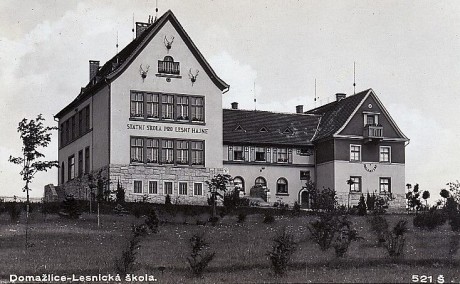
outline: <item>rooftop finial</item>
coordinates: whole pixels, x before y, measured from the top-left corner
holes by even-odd
[[[354,94],[356,94],[356,75],[355,77],[356,73],[355,66],[355,61],[354,63],[354,69],[353,73],[354,71],[353,76],[354,76],[353,81]]]
[[[135,25],[134,14],[133,12],[132,25],[132,29],[133,41],[135,38]]]
[[[118,40],[118,32],[117,30],[116,43],[116,52],[118,55],[118,49],[119,45]]]
[[[154,22],[158,21],[157,20],[158,14],[158,0],[156,0],[156,6],[155,13],[156,11],[155,16]]]
[[[256,103],[256,88],[255,79],[254,82],[254,91],[253,89],[254,93],[254,110],[257,110]]]

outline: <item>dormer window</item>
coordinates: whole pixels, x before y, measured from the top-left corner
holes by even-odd
[[[180,63],[178,62],[174,62],[174,61],[173,57],[169,56],[165,56],[163,60],[159,60],[158,63],[158,73],[162,74],[166,74],[179,75],[180,73]]]
[[[367,126],[377,126],[379,123],[378,117],[378,113],[365,113],[364,116],[364,125]]]

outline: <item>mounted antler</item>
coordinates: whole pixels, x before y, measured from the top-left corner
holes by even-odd
[[[195,83],[197,77],[199,73],[199,70],[196,70],[195,75],[192,74],[192,70],[190,68],[189,73],[189,78],[191,79],[192,85],[193,87],[194,81]]]
[[[144,82],[144,80],[147,76],[148,70],[149,72],[149,67],[151,66],[147,65],[146,64],[146,69],[144,70],[142,66],[142,65],[141,63],[139,70],[139,72],[143,80]]]
[[[164,43],[166,47],[168,50],[168,52],[171,48],[172,44],[174,40],[174,36],[171,36],[171,40],[168,40],[166,36],[166,34],[164,38]]]

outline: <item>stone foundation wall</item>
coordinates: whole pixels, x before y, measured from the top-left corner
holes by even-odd
[[[91,196],[91,192],[90,190],[89,183],[88,174],[81,177],[77,177],[59,186],[64,192],[64,196],[69,195],[73,195],[76,199],[83,200],[89,200]],[[108,167],[104,167],[104,168],[93,171],[90,173],[93,177],[94,183],[96,184],[98,178],[108,181]],[[96,189],[94,193],[96,195]]]
[[[401,212],[405,210],[406,206],[406,202],[405,195],[401,194],[393,194],[393,199],[388,201],[388,211],[397,212],[401,211]],[[357,193],[348,195],[348,193],[337,193],[337,200],[339,205],[343,205],[347,206],[348,204],[348,196],[349,198],[349,203],[350,207],[358,205],[360,197],[361,197],[361,193]],[[367,198],[367,193],[363,193],[366,201]]]
[[[125,201],[140,201],[146,199],[146,201],[156,203],[164,203],[166,195],[164,193],[164,181],[169,181],[173,182],[173,193],[170,197],[173,204],[184,204],[207,205],[208,188],[205,182],[209,180],[218,173],[223,173],[223,169],[215,168],[201,168],[185,167],[163,166],[127,165],[115,165],[111,164],[109,172],[110,184],[111,190],[116,190],[118,181],[125,190]],[[149,194],[149,181],[158,181],[158,194]],[[178,187],[179,182],[188,182],[187,195],[179,195],[179,191]],[[193,183],[203,183],[201,196],[197,196],[193,195]],[[134,193],[134,180],[142,181],[142,193]]]

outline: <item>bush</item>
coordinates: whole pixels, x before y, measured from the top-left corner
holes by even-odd
[[[190,239],[190,243],[192,251],[189,257],[186,258],[192,270],[193,274],[197,277],[201,276],[203,274],[204,270],[212,260],[215,256],[215,252],[211,252],[207,251],[209,247],[209,245],[204,238],[203,234],[194,234]]]
[[[274,216],[270,213],[265,213],[264,216],[263,223],[270,224],[274,222],[275,222],[275,220]]]
[[[407,221],[405,220],[400,220],[395,226],[392,231],[387,233],[387,237],[386,242],[387,242],[386,247],[390,257],[398,257],[402,255],[404,250],[405,241],[405,237],[404,235],[407,231]]]
[[[359,200],[358,207],[357,205],[358,214],[359,216],[363,216],[367,214],[366,203],[365,204],[365,199],[363,194],[361,194],[361,196]]]
[[[79,218],[81,214],[81,210],[79,202],[71,195],[67,195],[65,199],[65,200],[62,201],[62,210],[59,214],[64,217],[72,219],[77,219]]]
[[[243,212],[241,213],[239,213],[237,217],[238,220],[237,221],[238,223],[242,223],[246,220],[247,214]]]
[[[157,233],[158,231],[159,224],[159,220],[157,215],[155,209],[151,208],[149,212],[145,221],[146,226],[149,228],[152,233]]]
[[[337,257],[343,257],[347,251],[351,241],[362,239],[358,235],[356,230],[352,229],[352,223],[348,220],[346,216],[336,216],[331,214],[321,215],[320,220],[311,223],[308,227],[311,233],[311,238],[319,245],[321,250],[325,251],[333,245]]]
[[[446,221],[446,217],[443,213],[442,211],[434,209],[430,209],[430,211],[419,214],[415,216],[413,220],[413,224],[415,227],[425,229],[432,230],[439,226],[442,226]]]
[[[293,210],[293,215],[297,216],[300,215],[301,211],[301,207],[297,201],[295,203],[294,201]]]
[[[216,217],[211,217],[207,220],[214,226],[215,226],[219,220],[219,217],[215,216]]]
[[[453,197],[449,197],[446,199],[446,203],[444,209],[444,210],[449,219],[452,217],[455,217],[458,213],[458,204]]]
[[[320,220],[311,223],[308,227],[311,234],[311,238],[319,245],[321,250],[324,251],[330,248],[334,237],[336,225],[336,221],[333,215],[329,214],[325,214],[320,217]]]
[[[371,229],[376,235],[379,243],[384,243],[386,240],[386,235],[388,232],[388,224],[386,220],[383,216],[379,215],[375,215],[368,219],[369,223],[370,223]]]
[[[122,252],[122,256],[115,260],[115,266],[116,272],[124,278],[127,274],[134,273],[137,269],[137,266],[135,262],[137,253],[137,251],[140,247],[139,243],[141,236],[145,235],[146,229],[144,225],[136,226],[132,224],[131,230],[132,234],[128,242],[127,246]]]
[[[375,206],[375,202],[376,198],[374,193],[373,192],[372,196],[368,193],[367,192],[366,205],[368,210],[374,210]]]
[[[449,220],[449,224],[451,227],[452,231],[456,232],[460,231],[460,212],[458,212],[454,215],[453,213],[450,217]]]
[[[168,205],[172,205],[171,198],[169,194],[167,194],[165,198],[165,204]]]
[[[334,250],[335,248],[335,253],[337,257],[343,257],[347,251],[351,242],[362,239],[363,238],[359,237],[356,230],[352,229],[351,225],[352,225],[345,215],[337,220],[336,229],[336,235],[333,244]]]
[[[19,219],[22,211],[21,208],[20,204],[19,204],[15,201],[7,203],[6,209],[8,212],[10,216],[10,220],[13,222],[17,222]]]
[[[281,275],[285,274],[289,262],[292,255],[296,249],[296,243],[292,234],[287,233],[284,228],[283,231],[274,238],[274,243],[271,251],[268,252],[269,259],[270,259],[273,271],[277,275]]]

